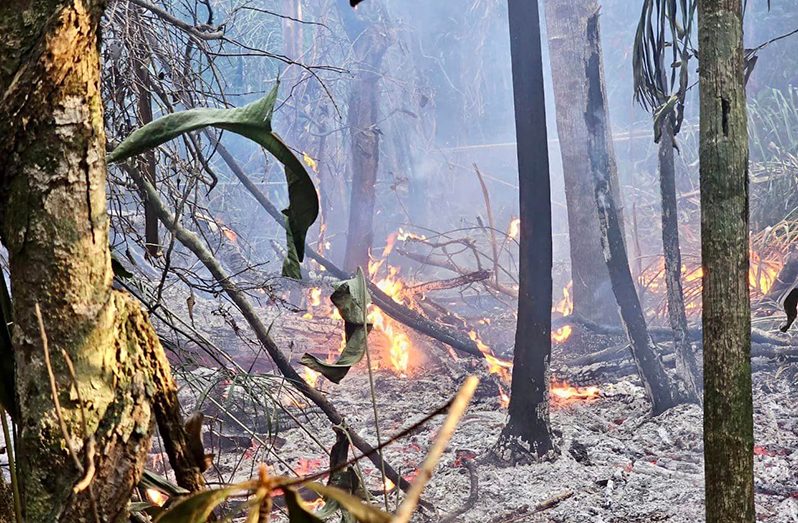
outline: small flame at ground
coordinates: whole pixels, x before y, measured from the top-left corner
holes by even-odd
[[[552,341],[558,343],[562,343],[566,341],[571,336],[573,328],[569,325],[566,325],[552,332]]]
[[[510,222],[507,235],[512,239],[517,239],[519,235],[520,231],[520,218],[515,218]]]
[[[562,403],[566,403],[577,400],[588,400],[600,398],[600,389],[594,386],[584,387],[575,387],[560,381],[552,380],[550,388],[550,397],[555,402]]]
[[[167,495],[156,489],[152,488],[147,488],[145,491],[145,495],[147,499],[151,504],[159,507],[163,507],[169,498]]]

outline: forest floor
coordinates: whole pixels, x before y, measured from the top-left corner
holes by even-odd
[[[383,369],[375,373],[375,395],[382,440],[412,425],[451,397],[467,374],[479,374],[483,381],[422,498],[430,508],[417,515],[414,521],[482,523],[538,522],[691,522],[703,520],[702,410],[696,405],[683,405],[652,418],[643,390],[634,374],[568,367],[568,361],[581,351],[556,346],[552,369],[557,379],[599,387],[600,393],[596,399],[552,403],[551,420],[559,453],[555,459],[509,468],[500,464],[491,451],[506,420],[506,411],[500,405],[497,382],[476,359],[452,359],[441,345],[412,335],[415,353],[428,355],[405,377]],[[279,380],[271,380],[271,397],[283,399],[284,412],[272,406],[269,414],[245,397],[247,387],[231,388],[228,380],[215,408],[206,401],[201,409],[216,420],[206,432],[206,450],[218,454],[208,477],[221,483],[253,477],[259,463],[266,462],[272,473],[312,473],[329,467],[328,451],[336,439],[326,418],[317,410],[306,406],[301,398],[287,398]],[[767,522],[798,522],[798,386],[794,370],[774,363],[755,366],[754,381],[757,520]],[[363,362],[338,385],[325,382],[320,387],[346,419],[347,424],[368,441],[376,442],[369,378]],[[340,333],[330,334],[328,319],[295,321],[283,316],[273,327],[279,346],[292,348],[294,361],[308,348],[338,342]],[[406,438],[391,444],[385,452],[385,459],[409,479],[426,454],[444,417],[438,416]],[[183,375],[185,405],[198,397],[197,390],[214,390],[213,371],[201,366]],[[360,462],[370,490],[380,492],[380,475],[367,459]],[[224,347],[250,342],[245,326],[228,334]],[[216,338],[228,325],[216,314],[208,317],[203,330],[213,331]],[[594,340],[593,350],[622,342],[604,338]],[[396,506],[396,491],[387,496],[390,508]]]

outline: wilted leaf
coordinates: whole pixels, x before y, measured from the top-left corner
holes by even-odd
[[[370,296],[367,291],[365,278],[361,269],[358,269],[356,276],[339,284],[330,298],[340,313],[345,323],[346,346],[335,363],[323,362],[313,355],[307,353],[299,360],[302,364],[321,374],[334,383],[339,383],[346,375],[351,367],[357,364],[365,356],[367,330],[370,331],[371,325],[364,325],[364,313],[370,303]]]
[[[661,124],[664,118],[668,117],[673,111],[680,99],[678,95],[671,95],[665,103],[656,108],[654,115],[654,139],[657,144],[660,140],[662,131]]]
[[[306,235],[309,228],[318,216],[319,206],[317,194],[310,177],[302,164],[271,128],[271,119],[277,95],[277,83],[266,97],[242,107],[230,109],[203,108],[174,113],[164,116],[134,131],[107,156],[108,162],[118,162],[160,145],[185,133],[211,126],[233,132],[253,140],[269,152],[283,164],[288,185],[289,206],[286,211],[288,228],[298,262],[303,261]]]
[[[167,510],[155,519],[155,523],[175,523],[202,522],[206,521],[215,508],[222,503],[229,497],[237,493],[241,492],[241,488],[235,486],[218,489],[201,491],[190,495],[180,500]]]
[[[289,518],[289,523],[322,523],[322,520],[311,513],[304,505],[297,491],[290,488],[284,489],[284,496]]]
[[[336,501],[341,507],[347,511],[360,523],[389,523],[391,520],[391,515],[376,508],[364,502],[359,498],[334,487],[324,485],[314,482],[309,482],[303,485],[328,499]]]

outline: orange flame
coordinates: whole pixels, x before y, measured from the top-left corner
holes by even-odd
[[[590,400],[600,398],[600,389],[594,386],[586,387],[574,387],[562,381],[552,380],[550,390],[550,398],[556,403],[563,404],[578,400]]]
[[[147,488],[145,491],[145,495],[147,499],[151,504],[159,507],[163,507],[169,498],[167,495],[156,489],[152,488]]]
[[[556,343],[562,343],[568,340],[572,333],[572,328],[570,325],[566,325],[552,332],[552,340]]]

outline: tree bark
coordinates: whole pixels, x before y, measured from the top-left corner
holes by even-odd
[[[348,121],[351,151],[350,158],[350,168],[352,179],[350,194],[349,219],[344,267],[348,271],[354,271],[359,267],[368,268],[370,249],[373,243],[373,222],[380,151],[379,147],[381,132],[378,127],[380,94],[379,85],[381,64],[389,42],[380,25],[364,22],[353,13],[352,9],[342,3],[340,7],[344,28],[351,41],[354,59],[355,77],[351,83],[348,107]]]
[[[691,402],[698,402],[702,390],[698,368],[692,346],[688,338],[687,321],[681,277],[681,258],[678,225],[678,211],[676,189],[674,154],[674,117],[671,115],[662,119],[658,156],[662,210],[662,235],[669,322],[674,333],[674,347],[676,355],[676,372],[686,390],[684,399]]]
[[[656,415],[674,406],[676,402],[668,377],[647,330],[647,326],[630,270],[622,229],[616,211],[615,199],[611,187],[612,171],[616,169],[611,138],[600,45],[598,12],[594,12],[587,21],[587,39],[590,51],[583,63],[587,80],[587,95],[584,116],[588,132],[588,154],[600,224],[603,252],[613,289],[623,322],[629,337],[639,376],[647,391],[652,405],[652,413]]]
[[[751,341],[750,303],[748,277],[749,263],[749,230],[748,143],[741,0],[698,0],[698,27],[700,58],[700,170],[703,280],[704,372],[704,436],[706,519],[708,523],[755,522],[753,475],[753,415],[750,353]]]
[[[554,450],[549,418],[549,367],[551,352],[552,254],[551,206],[540,26],[537,0],[508,0],[519,179],[520,228],[519,281],[519,298],[508,422],[501,434],[498,447],[504,458],[514,462],[524,461],[530,457],[542,456]]]
[[[620,325],[608,272],[602,253],[598,215],[594,201],[594,187],[588,159],[588,138],[583,109],[586,105],[587,91],[583,65],[589,50],[586,31],[588,18],[598,10],[597,0],[545,0],[546,20],[558,132],[562,161],[569,229],[569,238],[574,312],[597,323]],[[610,182],[615,201],[620,202],[619,186],[616,169],[612,169]]]
[[[141,474],[150,441],[158,395],[176,393],[165,356],[145,313],[128,295],[112,290],[105,185],[105,140],[99,84],[98,26],[104,2],[91,0],[52,0],[45,2],[7,2],[0,6],[0,91],[0,158],[0,234],[9,254],[14,316],[13,335],[16,369],[16,390],[20,408],[18,465],[26,521],[85,521],[125,521],[129,497]],[[48,368],[35,308],[41,307],[52,369]],[[52,371],[61,408],[56,409],[48,382]],[[64,354],[74,363],[75,377],[70,377]],[[67,435],[61,429],[58,410],[64,421]],[[88,487],[77,488],[86,479]]]

